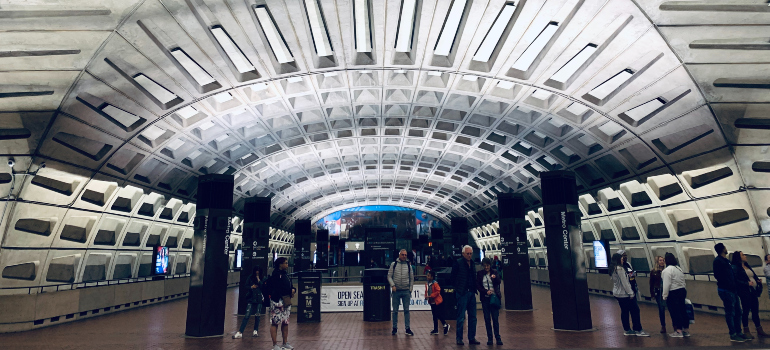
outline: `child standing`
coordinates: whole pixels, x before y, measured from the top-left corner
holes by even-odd
[[[441,289],[438,283],[434,279],[434,271],[426,271],[426,277],[427,281],[426,286],[425,296],[431,308],[433,319],[433,330],[429,333],[432,335],[439,335],[438,326],[439,319],[443,326],[443,331],[444,335],[447,335],[450,327],[446,322],[442,315],[443,308],[440,305],[442,304],[443,300],[440,294]]]

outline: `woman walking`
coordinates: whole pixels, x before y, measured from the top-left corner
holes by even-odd
[[[762,290],[762,283],[747,262],[746,256],[740,251],[735,251],[732,257],[732,267],[738,289],[738,294],[743,309],[742,318],[742,322],[744,329],[745,338],[750,339],[755,338],[751,335],[748,323],[749,318],[750,311],[752,315],[752,320],[757,330],[757,335],[761,337],[769,336],[763,330],[760,322],[758,306],[758,298],[761,294]]]
[[[650,283],[650,294],[655,300],[658,306],[659,316],[661,327],[660,333],[667,334],[665,318],[666,302],[663,298],[662,293],[662,279],[661,274],[666,266],[665,259],[661,256],[657,256],[655,260],[656,264],[650,274],[649,285]]]
[[[439,335],[438,326],[438,321],[440,321],[443,326],[443,334],[447,336],[450,326],[446,322],[442,314],[444,311],[442,305],[443,299],[440,294],[441,288],[434,278],[436,274],[431,270],[427,270],[426,275],[427,282],[426,284],[425,297],[430,305],[433,319],[433,329],[430,333],[430,335]]]
[[[488,340],[487,345],[493,345],[493,330],[497,345],[503,345],[499,330],[499,313],[501,297],[500,288],[501,280],[497,271],[491,267],[492,261],[488,258],[483,258],[482,263],[483,269],[477,272],[476,281],[477,286],[480,296],[485,323]]]
[[[662,296],[668,307],[672,322],[675,332],[668,335],[677,338],[690,337],[689,328],[689,318],[686,311],[685,299],[687,294],[684,273],[678,265],[678,261],[672,253],[665,253],[665,259],[666,267],[661,274],[663,283]]]
[[[291,306],[291,301],[296,291],[291,282],[287,273],[288,265],[288,258],[281,257],[275,260],[273,273],[267,282],[270,296],[270,305],[271,335],[273,346],[273,350],[293,350],[293,346],[288,343],[288,329]],[[277,333],[280,325],[283,341],[283,345],[279,346],[277,342]]]
[[[247,296],[248,304],[239,331],[233,335],[233,339],[240,339],[247,325],[249,319],[251,315],[255,315],[255,321],[254,326],[253,337],[258,337],[258,330],[260,322],[260,317],[263,307],[263,297],[261,285],[262,281],[262,270],[258,267],[254,267],[252,273],[247,280],[247,285],[251,286]]]
[[[621,319],[623,326],[625,336],[632,336],[649,337],[650,335],[642,329],[640,318],[640,311],[635,298],[635,294],[631,285],[625,268],[624,268],[621,254],[616,253],[612,257],[609,269],[613,283],[613,294],[617,300],[621,309]],[[629,323],[629,313],[633,324],[633,330]]]

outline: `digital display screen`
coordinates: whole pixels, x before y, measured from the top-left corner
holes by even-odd
[[[235,268],[237,269],[241,269],[242,265],[242,264],[243,251],[240,249],[237,250],[236,251]]]
[[[325,216],[315,223],[315,230],[324,229],[328,230],[330,236],[341,236],[348,239],[363,239],[365,228],[379,227],[394,228],[397,238],[408,239],[415,239],[421,236],[429,236],[432,229],[444,228],[443,224],[437,217],[422,211],[398,206],[382,205],[370,205],[341,210]]]
[[[154,267],[153,274],[158,275],[163,275],[168,273],[169,257],[169,252],[168,247],[160,246],[155,246],[153,253]]]
[[[598,269],[608,269],[608,263],[607,252],[605,247],[602,241],[593,241],[594,257],[595,267]]]

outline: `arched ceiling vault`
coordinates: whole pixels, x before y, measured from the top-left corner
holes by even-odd
[[[703,1],[464,0],[354,0],[343,2],[328,0],[83,0],[22,2],[1,0],[0,43],[0,110],[4,111],[2,152],[36,175],[58,190],[133,186],[169,198],[194,201],[197,176],[209,173],[234,174],[236,183],[234,207],[240,211],[246,196],[273,196],[273,226],[289,229],[295,219],[318,218],[337,209],[370,204],[390,204],[421,209],[445,219],[456,216],[470,217],[472,226],[495,220],[497,192],[522,192],[529,207],[541,205],[539,172],[566,168],[577,172],[579,191],[589,192],[667,174],[682,182],[681,172],[731,162],[749,186],[769,187],[747,170],[765,155],[767,134],[755,130],[767,125],[768,44],[755,37],[770,36],[770,15],[752,1],[734,2],[719,7]],[[53,196],[46,204],[68,206],[76,200]],[[20,187],[13,194],[24,200]]]

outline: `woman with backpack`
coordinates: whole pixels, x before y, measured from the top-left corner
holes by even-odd
[[[748,264],[746,256],[740,251],[735,251],[732,256],[732,266],[738,291],[738,296],[741,301],[741,305],[743,309],[742,318],[742,322],[744,329],[745,338],[750,339],[755,338],[751,335],[748,322],[750,311],[752,314],[752,319],[757,331],[757,335],[761,337],[769,336],[763,330],[760,322],[758,304],[758,298],[762,292],[762,283],[752,269]]]
[[[662,297],[666,302],[672,321],[672,325],[675,331],[668,336],[679,338],[690,336],[689,329],[689,318],[687,314],[685,302],[687,293],[684,273],[678,265],[678,261],[672,253],[666,253],[664,258],[667,266],[661,273],[662,285]]]
[[[609,271],[613,284],[613,294],[618,302],[621,309],[621,319],[623,326],[625,336],[633,336],[648,337],[651,336],[642,329],[640,318],[640,310],[635,298],[635,293],[631,284],[626,270],[624,266],[622,255],[618,253],[612,255]],[[629,322],[629,313],[633,322],[633,330]]]
[[[426,278],[427,280],[425,292],[425,297],[430,305],[433,319],[433,329],[430,333],[430,335],[439,335],[438,326],[438,320],[443,324],[443,334],[447,335],[450,328],[449,324],[447,324],[443,316],[443,307],[441,307],[443,300],[440,293],[441,289],[439,285],[435,280],[435,274],[431,269],[426,272]]]
[[[233,339],[240,339],[247,325],[249,319],[251,315],[255,315],[255,321],[254,326],[253,337],[258,337],[258,330],[260,322],[260,316],[262,312],[264,299],[261,286],[262,282],[262,271],[258,266],[253,268],[252,273],[247,280],[247,285],[251,286],[247,296],[248,304],[239,331],[233,335]]]
[[[485,323],[488,340],[487,345],[493,345],[493,328],[494,330],[494,336],[498,345],[503,345],[499,330],[499,310],[501,307],[501,293],[500,288],[501,280],[497,270],[493,269],[491,260],[485,257],[482,261],[483,269],[477,272],[476,280],[477,288],[480,296]]]

